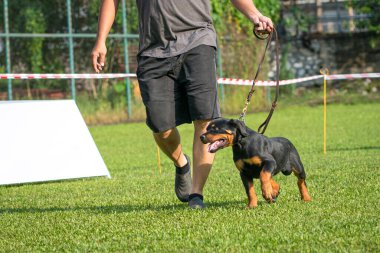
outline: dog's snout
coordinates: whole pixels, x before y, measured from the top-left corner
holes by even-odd
[[[206,144],[206,139],[207,139],[205,134],[202,134],[200,137],[200,141],[201,139],[202,143]]]

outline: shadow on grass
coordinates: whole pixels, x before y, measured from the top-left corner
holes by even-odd
[[[44,213],[67,212],[85,212],[105,214],[110,213],[127,213],[134,212],[157,211],[172,211],[189,210],[187,203],[177,203],[179,204],[159,205],[133,205],[129,204],[119,205],[111,205],[89,206],[63,207],[48,207],[44,208],[36,207],[5,208],[0,208],[0,214],[29,213]],[[245,203],[241,201],[225,201],[221,202],[213,202],[207,203],[207,208],[211,209],[218,208],[235,208],[245,208]],[[263,202],[259,202],[259,205],[266,204]]]
[[[48,207],[44,208],[32,207],[10,208],[0,208],[0,214],[9,213],[43,213],[66,212],[74,212],[81,211],[97,213],[121,213],[130,212],[149,211],[172,210],[176,210],[185,209],[187,206],[179,204],[167,205],[163,206],[143,205],[130,205],[127,204],[123,205],[117,205],[91,206],[61,207]]]
[[[330,149],[329,147],[328,151],[349,151],[366,150],[379,150],[380,148],[380,146],[366,146],[362,147],[350,147],[334,148],[333,148]]]
[[[235,200],[237,201],[231,201],[215,202],[211,202],[208,206],[208,207],[213,208],[221,208],[230,209],[228,208],[237,209],[241,208],[244,209],[248,209],[247,206],[247,200],[239,201]],[[258,206],[268,205],[268,203],[264,200],[258,200]]]

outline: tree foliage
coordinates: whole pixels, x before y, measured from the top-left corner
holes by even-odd
[[[356,20],[356,26],[359,28],[380,34],[380,1],[378,0],[367,0],[365,1],[353,0],[349,2],[349,5],[352,6],[356,13],[357,14],[361,14],[361,15],[366,18]]]
[[[240,33],[244,33],[251,34],[252,29],[252,25],[249,20],[232,5],[230,0],[211,0],[212,12],[212,17],[214,21],[214,24],[219,35],[220,36],[224,35],[232,29]],[[264,15],[269,16],[275,24],[279,19],[280,2],[276,0],[255,0],[254,2],[256,6],[260,11]]]

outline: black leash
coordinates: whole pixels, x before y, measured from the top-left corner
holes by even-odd
[[[258,131],[260,134],[264,134],[266,130],[275,109],[277,105],[277,101],[279,96],[279,47],[277,31],[274,27],[272,33],[262,33],[258,34],[254,29],[253,32],[255,37],[261,40],[267,40],[267,42],[256,72],[251,88],[246,99],[245,106],[241,114],[240,115],[239,120],[244,121],[248,106],[251,100],[251,98],[255,90],[254,89],[260,71],[265,58],[265,55],[271,41],[272,41],[273,35],[275,36],[276,59],[276,92],[274,100],[273,100],[271,109],[265,121],[259,126]]]

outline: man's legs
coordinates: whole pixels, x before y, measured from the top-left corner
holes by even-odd
[[[208,152],[208,146],[202,143],[200,139],[200,135],[204,133],[210,120],[194,120],[194,129],[193,152],[193,178],[192,189],[191,194],[198,194],[203,195],[203,189],[211,169],[215,154]]]
[[[192,180],[191,177],[190,159],[183,154],[181,145],[180,140],[180,136],[177,128],[173,128],[166,131],[153,134],[156,142],[164,153],[174,162],[175,166],[175,192],[178,199],[183,202],[188,202],[191,189]]]
[[[211,169],[214,158],[214,154],[208,152],[208,147],[200,141],[200,135],[204,133],[210,120],[196,120],[193,122],[194,126],[193,153],[193,181],[191,191],[190,193],[198,195],[203,195],[203,189]],[[171,129],[163,132],[158,133],[154,133],[154,138],[157,144],[160,148],[174,163],[177,168],[183,168],[187,167],[188,162],[182,151],[181,140],[179,133],[176,127]],[[194,208],[203,207],[203,203],[199,203],[200,206],[196,205],[189,205]]]
[[[169,158],[174,162],[175,166],[180,167],[182,167],[187,164],[187,161],[182,151],[182,147],[180,141],[180,136],[178,131],[177,128],[173,128],[166,131],[158,133],[153,133],[155,141],[160,148],[166,155]]]

